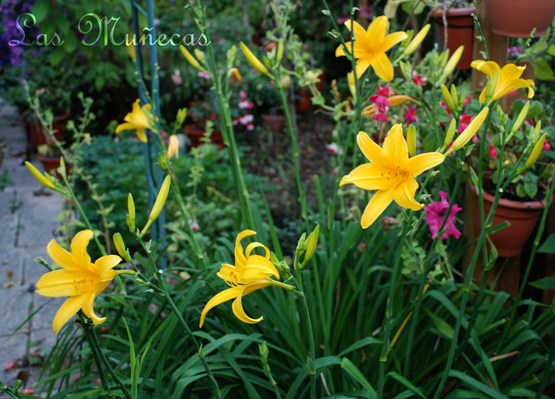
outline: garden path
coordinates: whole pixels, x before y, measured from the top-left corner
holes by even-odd
[[[45,271],[44,267],[36,263],[34,259],[39,256],[47,259],[46,246],[58,224],[56,220],[61,210],[61,198],[54,193],[40,190],[42,186],[33,178],[23,163],[26,152],[26,134],[20,123],[20,118],[16,108],[7,105],[0,99],[0,154],[2,151],[1,142],[4,142],[4,160],[0,164],[0,173],[6,170],[13,183],[0,192],[0,307],[2,314],[0,321],[0,380],[10,386],[19,378],[25,380],[24,387],[33,387],[39,375],[42,357],[55,342],[56,338],[51,326],[52,319],[62,299],[43,298],[34,293],[34,284]],[[41,309],[30,321],[26,322],[37,309]],[[16,364],[9,370],[11,360]],[[0,398],[8,397],[4,394],[0,394]]]

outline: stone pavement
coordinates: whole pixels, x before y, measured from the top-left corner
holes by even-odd
[[[24,386],[33,387],[40,373],[40,366],[30,366],[28,360],[37,359],[37,354],[48,354],[48,350],[55,343],[56,337],[51,326],[52,319],[63,299],[43,298],[33,293],[34,284],[46,270],[43,266],[35,263],[34,258],[41,256],[48,260],[45,247],[51,238],[58,224],[56,220],[61,211],[62,202],[57,193],[47,192],[52,195],[35,195],[43,187],[33,178],[23,164],[26,148],[26,134],[20,123],[17,109],[7,105],[0,100],[0,141],[4,141],[4,158],[0,171],[6,171],[14,184],[0,191],[0,303],[2,314],[0,321],[0,380],[11,387],[18,377],[30,376]],[[15,367],[9,371],[5,369],[9,361],[15,361]],[[31,320],[25,323],[34,312],[42,307]],[[40,169],[40,163],[32,162]],[[0,394],[2,399],[8,396]]]

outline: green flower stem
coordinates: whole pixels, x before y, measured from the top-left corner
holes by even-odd
[[[311,383],[310,391],[311,399],[316,399],[316,370],[312,369],[313,363],[316,359],[315,344],[313,328],[308,305],[302,281],[302,272],[299,267],[300,265],[296,255],[295,257],[294,263],[295,273],[295,281],[300,292],[298,293],[302,300],[301,315],[305,322],[308,335],[309,350],[308,353],[308,361],[309,373],[311,376]]]
[[[167,302],[183,327],[188,337],[193,343],[197,351],[198,356],[206,372],[213,389],[214,396],[217,398],[222,398],[221,393],[217,382],[215,379],[210,367],[207,362],[201,347],[198,343],[188,324],[173,300],[170,293],[166,288],[166,284],[161,274],[157,269],[156,264],[151,252],[146,245],[142,238],[138,237],[137,238],[144,251],[148,254],[148,258],[153,268],[152,271]]]
[[[297,138],[294,130],[292,117],[290,111],[285,91],[279,79],[275,79],[275,83],[279,93],[287,124],[287,129],[289,134],[292,147],[292,151],[296,183],[298,194],[298,199],[301,206],[301,216],[305,221],[307,217],[307,209],[305,193],[302,187],[302,184],[300,170],[299,150]],[[274,73],[279,77],[279,71],[275,69]]]
[[[0,393],[4,393],[8,395],[10,398],[15,399],[21,399],[21,397],[18,392],[19,391],[14,391],[2,382],[0,380]]]

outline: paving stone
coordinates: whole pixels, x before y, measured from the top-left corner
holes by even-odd
[[[3,250],[0,249],[0,287],[7,287],[7,285],[11,283],[13,287],[18,287],[24,285],[24,277],[25,271],[24,260],[25,256],[23,250],[14,248],[9,251]],[[10,282],[9,274],[10,270],[13,274]]]
[[[48,257],[46,249],[46,245],[42,246],[33,248],[25,248],[25,256],[22,263],[23,265],[23,278],[22,280],[25,285],[35,284],[38,279],[45,273],[48,271],[44,266],[36,262],[35,260],[37,257],[41,257],[46,260],[50,262],[52,260]]]
[[[17,368],[8,371],[4,370],[9,361],[24,358],[26,354],[26,347],[28,340],[28,334],[19,333],[10,338],[0,338],[0,345],[2,349],[0,352],[0,381],[4,382],[9,385],[13,384],[16,381],[18,372],[22,370]],[[0,398],[7,397],[0,394]]]
[[[27,319],[32,301],[32,296],[27,287],[14,287],[12,288],[0,288],[0,302],[2,305],[3,316],[2,314],[2,321],[0,324],[0,337],[5,337],[11,335],[15,330],[19,326]],[[21,329],[26,331],[29,328],[28,324]]]
[[[44,334],[47,330],[53,336],[55,341],[55,335],[52,329],[52,322],[57,311],[62,304],[67,298],[51,298],[43,297],[35,293],[32,296],[32,311],[36,312],[33,316],[31,323],[33,334],[37,331],[42,331]]]

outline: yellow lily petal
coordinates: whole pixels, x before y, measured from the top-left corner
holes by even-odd
[[[279,278],[279,273],[271,261],[261,256],[257,255],[253,255],[248,257],[243,271],[238,282],[242,284],[248,284],[258,280],[266,279],[272,276]]]
[[[245,264],[246,260],[241,243],[241,241],[245,238],[256,234],[256,232],[249,230],[245,230],[238,234],[236,241],[234,254],[235,256],[236,266],[242,273],[242,268]]]
[[[117,126],[115,132],[116,134],[122,131],[127,130],[134,130],[135,128],[135,126],[133,124],[126,122]]]
[[[409,179],[403,184],[394,189],[393,198],[401,207],[413,210],[419,210],[424,206],[415,200],[415,193],[418,188],[418,184],[415,179]]]
[[[403,56],[407,56],[413,53],[418,49],[430,30],[431,26],[430,24],[426,24],[413,38],[409,44],[408,44],[403,53]]]
[[[141,142],[146,143],[147,141],[147,137],[145,131],[145,129],[139,128],[141,129],[137,129],[137,136],[138,138]]]
[[[411,170],[411,175],[415,177],[421,174],[425,171],[434,167],[440,164],[444,161],[445,157],[444,155],[438,152],[433,152],[429,153],[420,154],[410,158],[407,162],[407,169]]]
[[[382,156],[395,161],[400,168],[404,168],[404,166],[408,160],[408,148],[407,143],[403,135],[402,128],[402,124],[395,124],[390,130],[387,136],[384,141],[382,148]]]
[[[404,40],[408,37],[406,33],[404,32],[395,32],[385,37],[385,38],[382,45],[385,52],[386,51],[387,51],[397,44]]]
[[[498,64],[492,61],[476,60],[471,62],[471,67],[478,70],[478,71],[482,72],[491,77],[492,76],[496,73],[500,71],[500,68]]]
[[[361,131],[357,136],[357,143],[360,149],[364,155],[370,162],[375,163],[379,163],[382,157],[382,151],[381,147],[372,140],[366,133]]]
[[[387,185],[387,180],[382,175],[382,171],[373,164],[362,164],[350,172],[349,175],[343,177],[339,184],[341,186],[348,184],[353,184],[358,187],[365,190],[377,190],[384,189]]]
[[[266,287],[270,285],[270,283],[264,282],[260,282],[258,283],[250,284],[245,286],[232,304],[232,308],[233,312],[238,319],[243,322],[249,324],[255,324],[263,320],[263,315],[256,319],[249,317],[245,312],[242,305],[242,297],[247,295],[255,291]]]
[[[76,262],[80,265],[87,265],[87,266],[91,263],[91,259],[87,252],[88,245],[94,234],[91,230],[84,230],[77,233],[74,237],[71,243],[71,251],[74,258]]]
[[[203,309],[200,317],[199,328],[201,328],[204,322],[206,316],[209,311],[220,304],[230,300],[237,297],[243,290],[243,286],[237,286],[225,290],[217,294],[209,300]]]
[[[53,320],[52,326],[55,333],[58,333],[63,325],[74,315],[80,310],[83,304],[86,299],[84,296],[72,296],[65,301],[61,306],[57,312]]]
[[[122,259],[120,256],[114,255],[106,255],[96,260],[94,264],[95,268],[100,272],[98,273],[102,273],[108,270],[112,269],[120,263],[121,263]]]
[[[355,20],[352,20],[348,19],[344,24],[349,31],[354,32],[355,37],[363,38],[366,34],[366,30]]]
[[[269,259],[270,259],[270,253],[268,248],[264,245],[258,242],[255,242],[248,244],[245,250],[245,253],[246,257],[252,256],[251,255],[252,251],[256,248],[263,248],[265,252],[264,258]]]
[[[58,265],[66,270],[77,271],[85,269],[81,265],[77,263],[71,253],[62,248],[53,238],[47,246],[47,252],[50,258]]]
[[[236,285],[237,283],[237,276],[236,267],[232,265],[226,264],[222,264],[222,265],[217,275],[219,277],[225,281],[230,284]]]
[[[37,294],[48,297],[59,297],[81,295],[89,291],[94,287],[95,281],[93,280],[94,276],[92,274],[85,272],[68,271],[64,269],[58,269],[45,274],[36,282]]]
[[[374,70],[377,75],[382,79],[387,82],[391,81],[393,79],[394,75],[393,65],[385,53],[380,53],[375,56],[370,63]],[[357,65],[357,72],[358,70],[358,63]]]
[[[392,189],[387,191],[378,191],[374,194],[372,198],[366,207],[363,213],[361,220],[361,225],[364,230],[374,223],[379,216],[383,213],[393,200],[393,193]]]
[[[369,60],[365,58],[360,58],[356,63],[356,69],[357,77],[360,79],[362,76],[370,66],[371,64],[370,60]]]
[[[45,187],[53,190],[57,190],[55,185],[50,178],[44,175],[33,165],[30,162],[26,161],[25,164],[28,169],[35,178],[40,183]]]
[[[100,317],[95,314],[93,306],[94,304],[94,299],[95,297],[93,293],[86,295],[83,296],[85,297],[83,303],[82,309],[84,314],[92,320],[95,325],[97,325],[103,323],[106,319],[106,317]]]
[[[368,28],[366,33],[368,38],[374,38],[378,40],[385,38],[386,32],[389,24],[387,16],[379,16],[372,21]],[[357,33],[355,29],[355,34]]]

